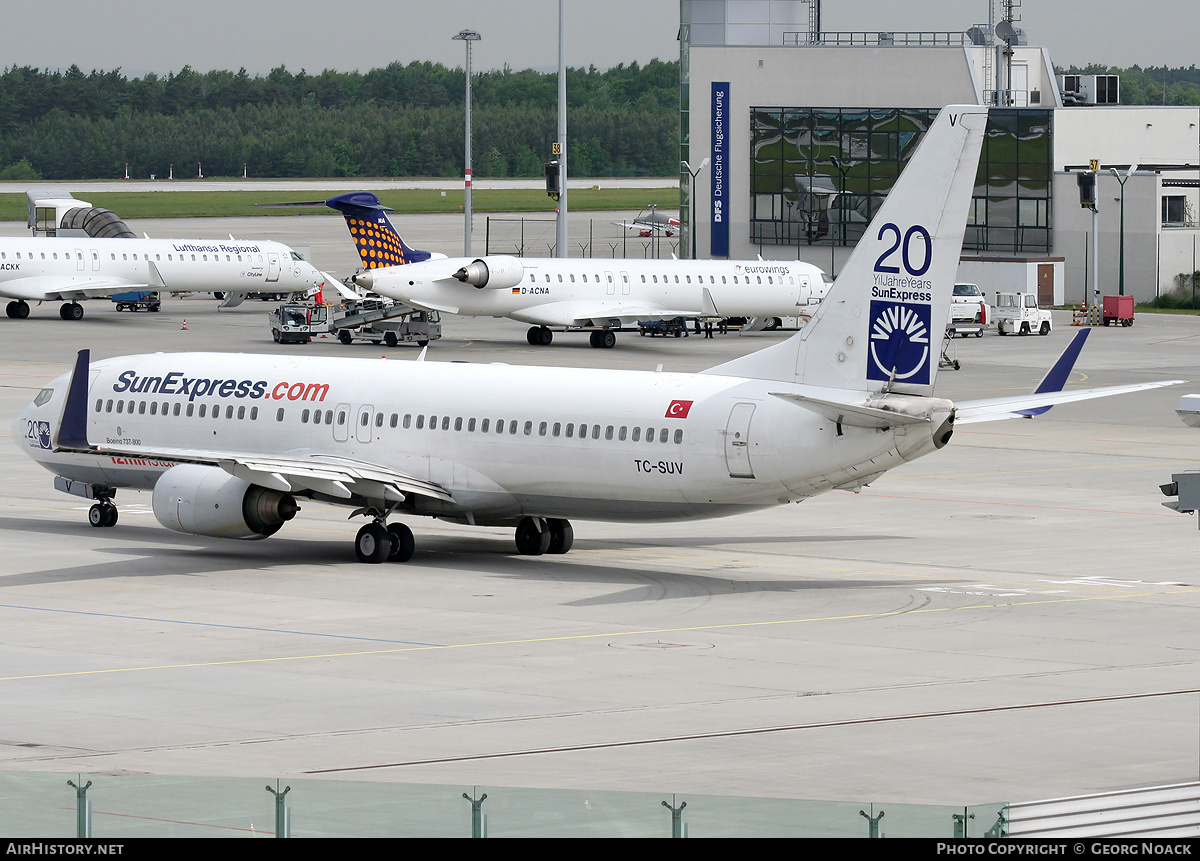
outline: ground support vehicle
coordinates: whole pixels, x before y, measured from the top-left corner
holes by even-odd
[[[160,309],[160,297],[158,291],[130,291],[124,293],[116,294],[110,297],[113,302],[117,311],[129,310],[135,312],[139,310],[145,310],[157,313]]]
[[[1133,325],[1134,317],[1134,296],[1103,296],[1102,318],[1103,324],[1106,327],[1113,323],[1127,327]]]
[[[324,305],[313,306],[300,304],[283,304],[268,313],[273,339],[277,343],[309,343],[314,332],[328,331],[329,307]]]
[[[416,342],[418,346],[424,346],[442,336],[438,312],[423,312],[406,305],[378,299],[347,300],[342,306],[344,315],[334,317],[329,306],[323,305],[284,304],[269,313],[273,339],[278,343],[308,343],[313,336],[334,333],[344,345],[359,340],[393,347],[402,342]]]
[[[638,329],[641,336],[661,336],[685,337],[689,335],[687,318],[678,317],[670,320],[660,320],[638,321]]]
[[[1048,335],[1052,329],[1051,314],[1049,310],[1038,308],[1036,295],[1032,293],[998,293],[996,304],[996,321],[997,331],[999,335],[1037,333],[1041,335]]]
[[[979,287],[971,283],[955,283],[953,290],[953,297],[947,327],[947,334],[951,337],[957,335],[964,338],[972,334],[981,338],[989,320],[988,305]]]

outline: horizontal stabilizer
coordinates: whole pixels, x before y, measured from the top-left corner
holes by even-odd
[[[931,419],[927,416],[906,415],[894,411],[861,405],[852,405],[795,393],[784,393],[772,392],[771,395],[817,412],[836,424],[873,429],[883,429],[905,424],[927,424]]]
[[[1054,405],[1110,396],[1180,384],[1185,380],[1166,380],[1162,381],[1025,395],[959,402],[956,406],[956,424],[962,424],[1018,418],[1031,418],[1046,412]]]
[[[1030,418],[1045,413],[1054,405],[1173,385],[1184,381],[1172,380],[1065,391],[1063,390],[1091,330],[1080,330],[1044,377],[1032,394],[960,402],[956,408],[956,423],[961,424],[1017,418]]]

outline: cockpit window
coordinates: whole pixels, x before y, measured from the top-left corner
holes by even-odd
[[[299,261],[303,259],[297,252],[293,251],[291,253],[291,259],[295,261]]]
[[[35,406],[40,406],[48,402],[53,396],[53,388],[44,388],[39,392],[34,401]]]

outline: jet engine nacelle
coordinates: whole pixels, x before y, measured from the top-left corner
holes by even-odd
[[[216,537],[259,539],[272,535],[297,513],[298,507],[292,495],[251,484],[216,467],[181,464],[168,469],[154,484],[152,505],[155,517],[164,527],[178,532]]]
[[[454,273],[454,277],[461,282],[473,285],[478,288],[505,289],[517,286],[521,283],[524,274],[522,262],[514,256],[498,255],[475,260]]]

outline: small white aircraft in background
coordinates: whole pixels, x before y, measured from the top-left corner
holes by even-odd
[[[68,196],[40,202],[57,204],[64,211],[61,219],[54,217],[52,230],[74,234],[0,239],[0,297],[9,298],[5,311],[10,318],[24,319],[30,315],[30,302],[61,301],[60,318],[77,321],[85,316],[80,300],[134,291],[183,292],[224,292],[239,299],[249,292],[306,292],[327,278],[285,244],[263,240],[153,239],[137,237],[116,215]]]
[[[656,235],[664,235],[671,237],[680,230],[680,220],[666,215],[658,214],[656,206],[650,205],[648,214],[641,213],[630,222],[613,222],[615,226],[638,231],[640,237],[650,237]]]
[[[938,349],[950,303],[987,115],[987,107],[963,106],[943,109],[809,325],[788,340],[699,374],[479,364],[191,353],[124,356],[91,363],[83,350],[73,371],[53,380],[16,419],[11,436],[24,452],[55,475],[56,488],[96,501],[88,516],[94,526],[112,526],[118,517],[113,498],[118,488],[150,489],[155,517],[170,530],[213,537],[262,538],[276,533],[306,499],[346,506],[369,519],[356,536],[355,553],[362,562],[405,561],[414,553],[413,533],[397,515],[434,517],[473,525],[512,526],[520,554],[566,553],[574,541],[570,518],[647,521],[716,517],[799,501],[835,488],[860,489],[890,469],[948,445],[957,423],[1035,416],[1055,404],[1172,384],[1162,382],[1062,391],[1088,331],[1075,338],[1033,394],[956,403],[934,396]]]
[[[625,324],[648,320],[743,317],[765,320],[808,316],[828,291],[830,283],[820,268],[800,261],[650,260],[575,258],[522,258],[506,255],[450,258],[413,249],[406,245],[384,214],[388,211],[371,192],[357,192],[324,202],[343,212],[365,268],[353,279],[358,286],[424,310],[471,316],[505,317],[532,324],[527,333],[528,344],[549,345],[553,339],[552,327],[566,330],[589,329],[591,346],[610,349],[616,342],[615,330]]]

